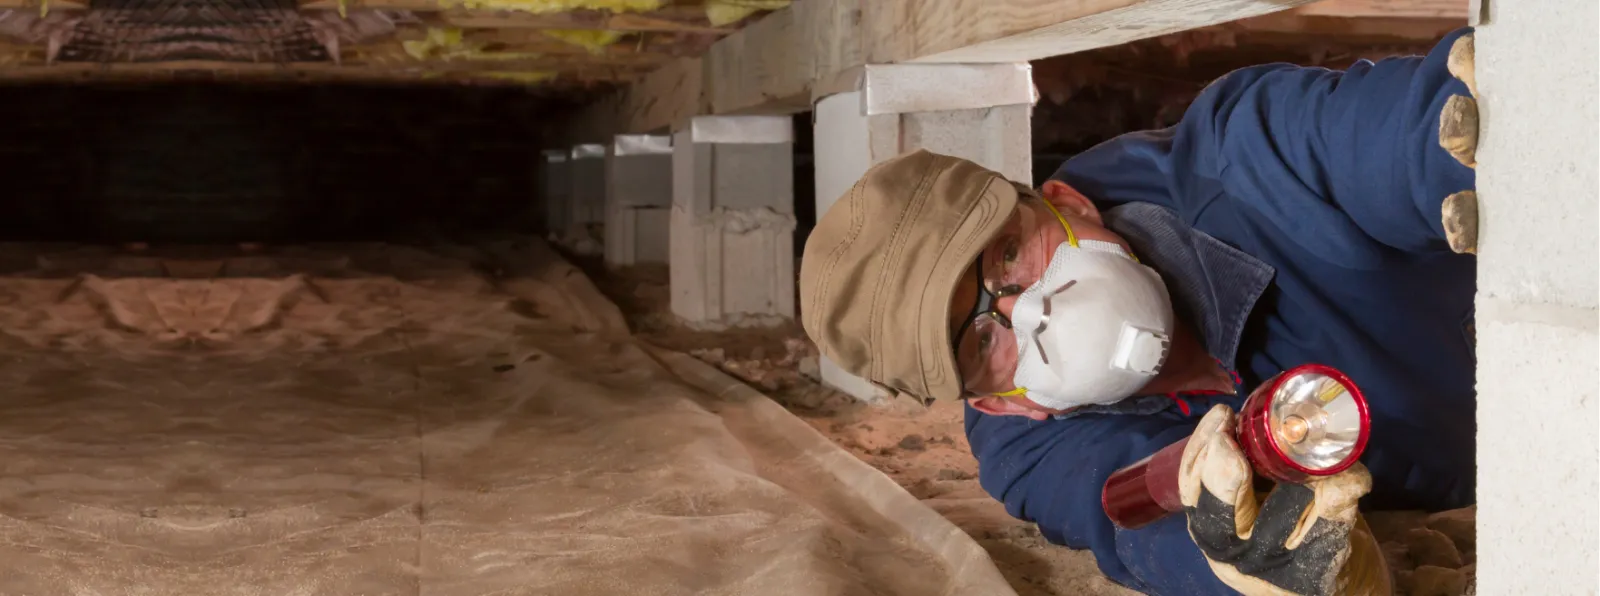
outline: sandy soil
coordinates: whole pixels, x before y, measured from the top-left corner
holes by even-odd
[[[1090,554],[1048,544],[1033,524],[1014,519],[978,485],[976,465],[964,436],[961,410],[956,404],[935,404],[932,408],[896,403],[871,406],[817,384],[814,348],[797,324],[778,328],[701,332],[678,327],[671,316],[665,266],[641,266],[609,271],[590,258],[573,257],[596,281],[596,285],[616,302],[636,335],[654,344],[689,353],[767,393],[845,449],[880,470],[977,540],[986,550],[1015,590],[1023,596],[1061,596],[1091,594],[1133,594],[1100,575]],[[1420,512],[1384,512],[1367,516],[1383,547],[1393,573],[1397,593],[1421,596],[1454,596],[1473,593],[1475,509],[1467,509],[1430,515]]]
[[[764,398],[736,400],[687,381],[630,338],[619,313],[582,275],[535,241],[421,248],[378,245],[196,249],[0,246],[0,465],[0,594],[54,595],[655,594],[991,594],[1006,584],[973,541]]]

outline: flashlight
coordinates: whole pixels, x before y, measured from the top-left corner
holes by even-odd
[[[1369,436],[1370,420],[1366,401],[1354,383],[1337,369],[1309,363],[1274,376],[1251,393],[1235,420],[1235,439],[1256,474],[1280,483],[1303,483],[1313,477],[1335,475],[1353,465],[1363,452]],[[1188,437],[1113,473],[1102,488],[1102,505],[1109,518],[1120,528],[1137,529],[1184,509],[1179,495],[1179,469]]]

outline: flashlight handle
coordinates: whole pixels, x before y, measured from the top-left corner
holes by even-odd
[[[1138,529],[1183,509],[1179,488],[1179,470],[1184,450],[1189,440],[1185,438],[1168,446],[1138,462],[1117,470],[1107,480],[1102,491],[1102,507],[1115,526],[1125,529]]]

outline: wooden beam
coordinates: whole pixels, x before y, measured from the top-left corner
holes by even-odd
[[[1466,17],[1452,18],[1382,17],[1362,17],[1354,18],[1304,15],[1287,11],[1224,24],[1220,27],[1253,34],[1260,41],[1272,36],[1286,44],[1304,45],[1308,39],[1336,39],[1344,43],[1424,42],[1438,40],[1450,32],[1467,24]]]
[[[1019,62],[1084,51],[1271,14],[1312,4],[1312,0],[800,0],[716,42],[694,68],[680,67],[655,73],[591,108],[577,122],[574,140],[594,140],[609,134],[653,131],[697,114],[788,113],[809,109],[810,91],[821,82],[845,80],[861,65],[906,62]],[[1320,17],[1325,13],[1360,15],[1378,12],[1409,18],[1434,14],[1466,0],[1328,0],[1300,18]],[[675,106],[675,110],[644,110],[645,105]],[[702,111],[684,114],[686,106],[700,106]]]
[[[207,61],[174,61],[153,63],[113,63],[109,64],[65,63],[46,65],[41,62],[13,65],[0,70],[0,80],[22,81],[37,80],[130,79],[157,79],[177,77],[192,73],[200,73],[220,79],[315,80],[456,81],[469,80],[504,81],[498,75],[507,73],[488,69],[446,70],[422,70],[380,67],[339,66],[324,62],[306,63],[270,64]],[[617,76],[599,71],[575,71],[560,74],[549,81],[553,84],[570,83],[593,83],[619,80]]]
[[[443,6],[436,0],[347,0],[346,9],[397,10],[419,13],[423,19],[439,25],[470,29],[600,29],[633,32],[679,32],[717,34],[733,33],[733,28],[711,26],[702,7],[693,5],[668,7],[650,12],[617,14],[601,11],[582,11],[547,13],[468,9],[458,6]],[[308,0],[299,4],[302,11],[337,11],[339,0]],[[0,0],[0,2],[35,2],[39,0]]]
[[[491,13],[480,11],[451,11],[439,14],[438,21],[447,26],[468,29],[587,29],[639,32],[680,32],[722,34],[732,33],[732,29],[712,26],[707,23],[673,20],[657,17],[632,14],[602,14],[592,17],[571,13],[558,13],[546,15],[526,13]]]
[[[1005,62],[1026,61],[1090,50],[1270,13],[1304,4],[1312,0],[1083,0],[1053,1],[1028,0],[921,2],[898,0],[871,4],[863,13],[863,27],[867,30],[868,60],[874,63],[908,62]]]
[[[481,46],[488,46],[485,51],[525,53],[535,53],[547,56],[588,56],[592,55],[613,56],[645,54],[651,52],[641,51],[637,43],[630,40],[624,41],[592,51],[584,47],[544,35],[538,31],[526,30],[472,30],[463,34],[463,41]],[[395,41],[419,41],[427,38],[426,30],[414,28],[397,29],[392,39],[380,41],[373,45],[393,45]]]
[[[69,11],[84,10],[88,9],[88,0],[49,0],[48,7],[51,12],[58,10],[65,10]],[[37,11],[41,9],[41,0],[0,0],[0,9],[31,9]]]
[[[908,62],[1015,62],[1084,51],[1269,13],[1304,4],[1311,0],[945,0],[941,1],[893,0],[854,2],[847,0],[799,1],[716,43],[705,57],[713,114],[763,111],[794,112],[800,97],[808,99],[813,81],[832,79],[862,64]]]
[[[575,116],[565,135],[572,144],[608,140],[612,135],[636,132],[662,132],[681,124],[696,115],[709,113],[709,102],[704,93],[704,64],[700,58],[685,58],[672,61],[634,80],[632,84],[604,97]]]
[[[671,56],[631,51],[633,48],[607,49],[593,54],[579,47],[562,44],[560,48],[552,46],[542,49],[555,49],[556,53],[532,52],[520,56],[514,48],[508,50],[450,56],[434,56],[420,60],[407,53],[400,42],[387,41],[344,48],[341,52],[341,61],[344,65],[393,68],[454,70],[547,71],[563,71],[590,68],[617,68],[635,72],[644,72],[672,60]]]
[[[1417,18],[1466,19],[1469,11],[1469,0],[1321,0],[1310,4],[1287,11],[1300,16],[1316,16],[1350,18]]]
[[[615,73],[614,77],[621,79],[642,75],[652,70],[657,62],[631,61],[573,61],[543,58],[488,60],[437,60],[402,62],[366,61],[359,59],[348,59],[340,66],[333,68],[413,71],[420,72],[577,72],[583,71]]]
[[[542,30],[522,29],[471,29],[463,31],[463,41],[483,46],[485,50],[497,52],[533,53],[549,56],[586,56],[590,55],[613,56],[645,54],[678,57],[698,54],[695,49],[709,44],[695,40],[683,41],[678,34],[643,33],[623,38],[614,43],[594,50],[546,35]],[[426,28],[402,27],[397,29],[390,39],[402,41],[419,41],[427,38]]]

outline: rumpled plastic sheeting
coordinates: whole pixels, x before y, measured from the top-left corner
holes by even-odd
[[[0,463],[0,593],[38,596],[103,594],[340,595],[612,594],[695,595],[1012,594],[980,546],[881,474],[850,456],[769,400],[684,355],[652,353],[627,334],[619,312],[576,270],[537,241],[507,241],[472,247],[409,248],[374,245],[271,250],[250,256],[181,260],[89,250],[27,258],[0,254],[10,272],[0,282]]]

